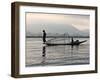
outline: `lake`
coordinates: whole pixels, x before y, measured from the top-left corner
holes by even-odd
[[[90,60],[89,62],[89,38],[74,38],[74,40],[78,40],[77,39],[81,41],[83,40],[87,40],[88,41],[78,46],[63,45],[55,46],[48,46],[44,44],[43,43],[41,38],[26,38],[26,45],[25,49],[26,47],[25,51],[26,49],[25,54],[25,61],[26,67],[42,66],[56,66],[71,65],[76,65],[89,64]],[[57,40],[61,42],[65,41],[63,39],[60,41],[61,40]],[[70,41],[70,40],[69,38],[66,42]],[[51,38],[46,39],[48,40]],[[56,40],[55,42],[57,42]]]

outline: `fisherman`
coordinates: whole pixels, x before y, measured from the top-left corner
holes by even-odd
[[[74,41],[72,36],[71,41],[72,44]]]
[[[79,43],[79,40],[74,41],[77,43]]]
[[[43,44],[45,44],[46,40],[46,33],[44,29],[43,31]]]

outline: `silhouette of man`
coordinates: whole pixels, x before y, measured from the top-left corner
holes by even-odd
[[[43,31],[43,44],[45,44],[46,40],[46,33],[44,29]]]
[[[71,40],[72,44],[74,42],[73,38],[72,36]]]
[[[79,43],[79,40],[76,40],[76,43]]]

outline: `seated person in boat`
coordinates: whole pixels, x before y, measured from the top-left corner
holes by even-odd
[[[79,43],[79,40],[76,40],[75,43]]]

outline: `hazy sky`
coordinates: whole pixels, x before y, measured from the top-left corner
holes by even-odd
[[[51,29],[51,30],[55,30],[55,32],[57,28],[61,27],[64,28],[61,26],[67,27],[69,25],[73,26],[73,27],[78,29],[79,30],[85,30],[89,29],[90,20],[89,15],[76,15],[72,14],[74,15],[68,14],[65,15],[61,14],[53,14],[39,13],[26,13],[26,31],[28,32],[32,32],[37,33],[35,32],[40,32],[44,29],[49,31]],[[54,27],[50,28],[50,26],[52,26]],[[65,30],[65,29],[66,28],[62,29]]]

